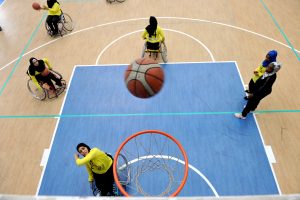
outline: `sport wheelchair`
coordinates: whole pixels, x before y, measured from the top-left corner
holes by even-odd
[[[145,53],[149,53],[150,58],[153,54],[156,60],[156,57],[157,59],[159,52],[161,55],[162,59],[164,63],[167,63],[168,62],[167,55],[167,48],[164,42],[160,42],[158,45],[158,48],[156,49],[149,48],[147,45],[147,43],[146,41],[143,47],[142,54],[141,58],[142,56],[142,59],[145,55]]]
[[[39,83],[39,84],[42,88],[42,90],[39,89],[33,81],[27,71],[27,75],[31,78],[27,81],[27,87],[29,91],[32,95],[35,98],[42,101],[46,99],[47,96],[49,99],[56,98],[62,93],[63,93],[66,88],[66,81],[63,79],[61,74],[51,69],[50,72],[54,74],[57,78],[61,80],[62,86],[57,86],[54,84],[56,90],[54,91],[56,92],[50,92],[50,88],[48,84],[40,82]]]
[[[63,13],[60,16],[60,20],[58,22],[58,33],[61,37],[69,32],[71,32],[74,28],[74,26],[72,18],[66,13],[61,12]],[[45,27],[47,31],[47,33],[52,37],[56,35],[53,35],[52,31],[47,22],[45,22]]]
[[[127,159],[123,154],[119,154],[119,157],[118,162],[120,167],[118,169],[118,177],[122,186],[126,189],[126,186],[129,185],[131,177],[131,173],[129,164]],[[91,186],[92,192],[94,196],[101,196],[101,190],[97,188],[97,187],[94,180]],[[113,189],[114,194],[108,194],[108,196],[122,196],[122,194],[115,183],[113,183]],[[113,156],[109,153],[106,153],[107,157],[108,155],[114,162],[114,160]]]

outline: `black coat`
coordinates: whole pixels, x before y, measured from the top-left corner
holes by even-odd
[[[268,95],[272,92],[272,86],[275,81],[277,76],[276,73],[272,75],[263,79],[261,77],[255,82],[253,90],[253,97],[256,98],[261,99]]]

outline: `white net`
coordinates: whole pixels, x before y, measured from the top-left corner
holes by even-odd
[[[127,192],[123,195],[138,196],[176,196],[186,181],[188,165],[186,155],[182,147],[177,140],[168,134],[161,132],[162,131],[149,130],[136,135],[130,139],[125,141],[121,146],[119,153],[125,156],[128,162],[128,166],[130,170],[130,180],[124,189]],[[117,166],[118,170],[123,166]],[[120,173],[117,177],[121,177]]]

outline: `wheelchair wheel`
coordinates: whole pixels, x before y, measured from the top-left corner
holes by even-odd
[[[131,178],[130,174],[130,172],[131,174],[129,164],[127,159],[123,154],[119,154],[117,166],[118,173],[118,177],[121,185],[124,186],[128,185],[130,181],[130,176]]]
[[[27,87],[29,91],[32,95],[35,98],[39,100],[44,100],[46,98],[47,94],[44,88],[41,89],[43,90],[38,89],[34,82],[33,82],[30,78],[27,83]]]
[[[167,54],[167,48],[165,44],[166,43],[162,43],[160,49],[161,55],[164,62],[165,63],[169,62],[168,61]]]
[[[145,56],[146,50],[146,43],[145,43],[142,50],[141,58],[143,58]]]
[[[45,27],[47,31],[47,32],[51,37],[53,35],[52,31],[50,27],[46,21],[45,23]]]
[[[56,96],[50,97],[49,97],[50,99],[56,97],[57,97],[62,93],[63,93],[66,88],[66,82],[62,77],[62,76],[59,72],[55,71],[52,69],[50,70],[52,74],[54,74],[55,77],[61,80],[62,86],[56,86]]]
[[[61,20],[63,25],[63,29],[67,31],[72,31],[74,29],[74,25],[72,19],[67,13],[63,13],[62,17],[61,15]]]

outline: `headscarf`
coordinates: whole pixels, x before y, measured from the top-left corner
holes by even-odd
[[[30,67],[35,67],[35,64],[34,66],[33,61],[34,59],[38,61],[39,65],[40,66],[44,66],[45,65],[43,60],[39,60],[33,57],[32,56],[29,60],[30,64]]]
[[[150,16],[149,23],[149,24],[146,28],[147,32],[148,32],[150,38],[152,35],[156,36],[157,22],[156,18],[154,16]]]
[[[48,8],[52,8],[55,3],[57,2],[58,4],[57,0],[47,0],[47,4]]]
[[[263,74],[262,79],[266,79],[264,78],[269,77],[275,74],[280,70],[282,65],[280,64],[282,63],[274,62],[270,63],[274,65],[273,71],[271,72],[267,72],[267,71]]]
[[[267,55],[269,55],[269,60],[266,60],[266,59],[262,62],[262,66],[265,67],[267,67],[270,63],[275,62],[276,62],[277,52],[276,50],[273,50],[269,51]]]
[[[79,153],[79,148],[82,147],[86,147],[90,153],[91,148],[87,145],[84,143],[79,143],[76,148],[76,149]]]

